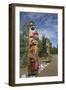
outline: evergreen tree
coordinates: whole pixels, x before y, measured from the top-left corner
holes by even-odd
[[[45,35],[44,37],[43,35],[41,40],[39,40],[39,56],[41,57],[45,55],[46,53],[46,40]]]
[[[26,65],[28,61],[28,55],[27,57],[28,53],[28,32],[29,32],[26,26],[28,26],[26,24],[22,26],[20,32],[21,32],[20,35],[20,58],[21,66],[26,66]]]

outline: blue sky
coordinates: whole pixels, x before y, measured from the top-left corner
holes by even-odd
[[[49,38],[52,44],[52,46],[53,46],[57,47],[58,41],[58,15],[53,13],[43,13],[29,12],[20,12],[20,27],[23,25],[25,25],[23,24],[27,21],[34,21],[37,27],[37,30],[39,34],[39,38],[41,39],[42,35],[44,35]]]

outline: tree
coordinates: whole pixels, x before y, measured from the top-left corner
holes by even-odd
[[[45,36],[42,36],[42,43],[41,41],[42,45],[41,48],[42,46],[42,55],[44,56],[46,52],[46,40]]]
[[[51,50],[51,54],[57,54],[58,52],[58,48],[54,47],[52,47]]]
[[[42,56],[42,51],[41,44],[41,40],[39,38],[38,43],[38,55],[41,56]]]
[[[38,41],[39,45],[38,48],[39,46],[39,56],[41,57],[45,55],[46,53],[46,39],[44,35],[43,35],[41,40]]]
[[[20,35],[20,60],[21,66],[26,66],[26,65],[28,61],[28,55],[27,57],[28,53],[27,55],[28,49],[28,32],[29,32],[27,28],[27,25],[26,24],[22,26],[20,32],[21,32]]]

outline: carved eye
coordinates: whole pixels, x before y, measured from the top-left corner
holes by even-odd
[[[31,30],[35,30],[35,27],[31,27]]]

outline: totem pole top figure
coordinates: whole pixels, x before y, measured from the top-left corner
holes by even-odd
[[[25,25],[28,29],[29,31],[29,29],[34,30],[35,30],[36,26],[35,22],[33,21],[27,21],[25,24]]]
[[[36,22],[30,21],[30,25],[29,32],[29,42],[32,42],[38,44],[38,40],[37,42],[38,39],[38,36],[37,27],[35,23]]]

